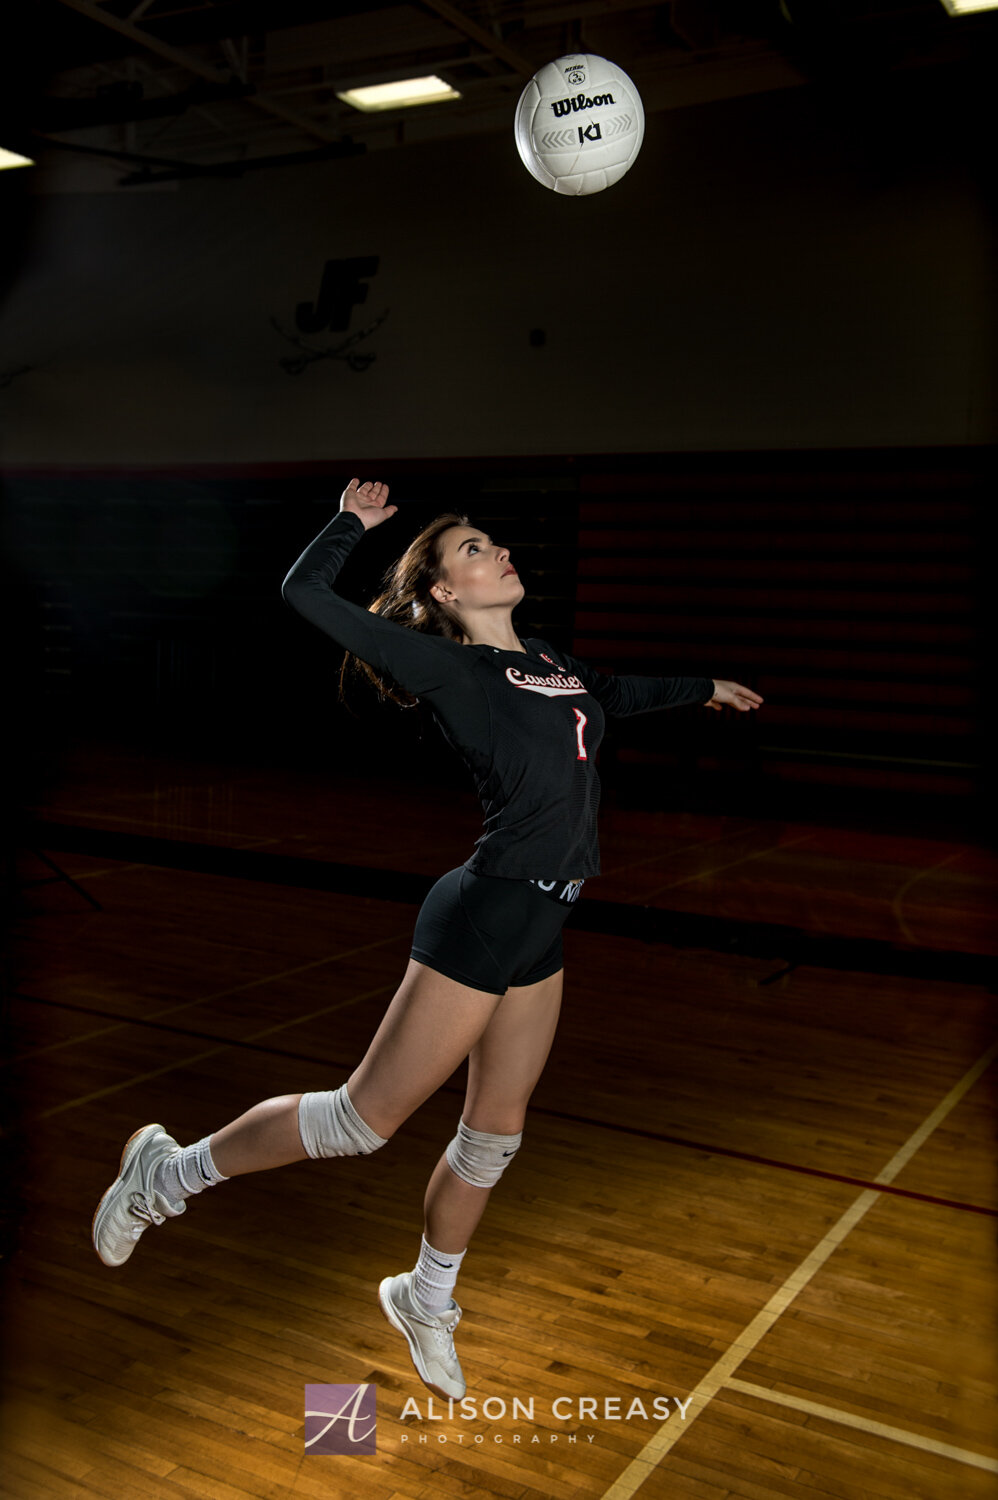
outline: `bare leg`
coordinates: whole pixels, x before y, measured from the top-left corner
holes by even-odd
[[[470,1053],[468,1079],[463,1118],[469,1128],[497,1134],[517,1134],[523,1127],[528,1101],[544,1067],[555,1034],[561,1005],[563,973],[559,972],[533,986],[511,988],[497,1006],[488,1025]],[[424,1204],[426,1241],[442,1253],[459,1253],[465,1249],[484,1212],[492,1189],[475,1187],[455,1175],[444,1156],[440,1158],[428,1184]]]
[[[457,1069],[489,1024],[500,998],[466,987],[411,959],[406,974],[361,1062],[348,1081],[350,1100],[363,1121],[377,1134],[387,1138]],[[211,1136],[211,1156],[219,1172],[227,1178],[307,1159],[297,1126],[300,1093],[263,1100]]]
[[[372,1130],[387,1139],[463,1063],[491,1022],[502,997],[460,984],[410,958],[407,972],[362,1060],[348,1080],[349,1096],[358,1114]]]
[[[212,1135],[210,1142],[211,1156],[219,1173],[226,1177],[277,1167],[306,1159],[298,1127],[298,1107],[301,1095],[295,1094],[271,1098],[260,1102]]]

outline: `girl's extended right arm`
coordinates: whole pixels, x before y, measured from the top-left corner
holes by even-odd
[[[455,686],[455,681],[464,677],[467,665],[463,647],[445,638],[418,632],[383,618],[341,597],[333,587],[336,577],[365,530],[363,521],[353,511],[342,510],[307,548],[289,572],[282,586],[283,597],[295,610],[341,646],[399,684],[409,694],[431,698]]]

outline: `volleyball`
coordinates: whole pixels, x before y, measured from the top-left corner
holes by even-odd
[[[515,115],[515,140],[520,157],[528,170],[544,187],[565,195],[586,195],[599,192],[619,181],[634,163],[644,136],[644,111],[638,91],[626,72],[605,58],[587,53],[563,56],[542,67],[527,84],[520,97]]]

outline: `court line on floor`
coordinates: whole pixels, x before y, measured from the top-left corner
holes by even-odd
[[[962,858],[965,851],[959,850],[954,853],[941,859],[935,863],[920,869],[906,879],[893,897],[891,906],[900,930],[905,940],[913,944],[917,944],[917,940],[906,922],[902,911],[904,899],[917,882],[926,876]]]
[[[705,839],[700,839],[688,844],[680,845],[669,851],[658,853],[618,865],[608,865],[601,856],[601,878],[608,879],[650,864],[667,861],[725,841],[743,837],[759,829],[771,826],[765,823],[749,823],[745,828],[736,830],[726,830]]]
[[[125,1026],[134,1025],[149,1025],[189,1009],[286,979],[330,963],[335,963],[409,937],[411,931],[407,928],[386,937],[274,973],[189,1000],[140,1017],[117,1018],[114,1024],[17,1054],[9,1062],[17,1063],[109,1035]],[[15,997],[74,1011],[106,1016],[110,1013],[61,1001],[53,1001],[20,993]],[[182,1035],[182,1028],[174,1029]]]
[[[705,1154],[868,1189],[877,1188],[883,1193],[936,1206],[998,1218],[998,1209],[898,1187],[720,1145],[590,1116],[584,1116],[532,1103],[530,1111],[532,1117],[542,1117],[614,1132]],[[290,1048],[259,1045],[261,1037],[328,1013],[324,1008],[317,1012],[293,1018],[251,1036],[220,1038],[213,1033],[197,1031],[188,1026],[170,1026],[159,1017],[139,1017],[69,1039],[33,1053],[22,1054],[13,1061],[102,1036],[128,1025],[149,1028],[192,1040],[216,1041],[229,1048],[261,1051],[271,1057],[311,1063],[319,1061],[332,1070],[346,1071],[353,1065],[333,1058],[322,1058]],[[92,1015],[108,1014],[95,1009],[16,992],[15,998],[31,1003]],[[443,1084],[443,1091],[463,1095],[464,1088]],[[239,988],[248,988],[268,981],[260,980]]]
[[[547,1108],[531,1105],[530,1114],[544,1115],[574,1123],[590,1125],[712,1155],[828,1180],[866,1189],[875,1187],[888,1194],[998,1218],[998,1209],[943,1198],[881,1183],[879,1178],[869,1180],[807,1165],[790,1162],[711,1143]]]
[[[177,1060],[157,1069],[135,1075],[29,1116],[28,1123],[45,1120],[65,1112],[181,1068],[186,1068],[232,1048],[233,1042],[227,1039],[218,1045],[191,1056]],[[302,1016],[298,1016],[262,1029],[244,1040],[251,1042],[290,1026],[317,1019],[397,988],[395,981],[352,996]]]
[[[631,900],[646,904],[664,892],[698,880],[704,879],[753,860],[768,856],[779,850],[788,849],[813,838],[813,832],[797,838],[771,845],[766,848],[754,851],[739,858],[701,871],[695,872],[664,884]]]
[[[34,888],[43,884],[48,885],[60,883],[79,886],[82,882],[117,874],[125,874],[139,870],[155,868],[144,862],[133,862],[77,872],[71,877],[65,874],[55,875],[39,880],[25,882],[25,889]],[[81,912],[81,915],[91,915],[91,912]]]
[[[755,1349],[785,1311],[882,1195],[879,1190],[867,1190],[860,1194],[804,1260],[800,1263],[696,1386],[690,1396],[683,1424],[663,1423],[602,1496],[600,1500],[630,1500],[647,1480],[652,1477],[666,1455]],[[888,1183],[960,1101],[998,1054],[998,1043],[994,1044],[965,1074],[877,1175],[876,1183]]]
[[[998,1474],[998,1461],[990,1457],[903,1429],[895,1427],[836,1408],[831,1408],[791,1394],[732,1378],[727,1381],[727,1388],[760,1400],[773,1403],[814,1416],[833,1424],[846,1426],[948,1458],[979,1469]]]

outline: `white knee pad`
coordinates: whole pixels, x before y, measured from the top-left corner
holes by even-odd
[[[305,1093],[301,1097],[298,1113],[299,1132],[304,1149],[310,1158],[317,1159],[333,1157],[370,1154],[387,1142],[368,1127],[355,1110],[344,1085],[337,1090]]]
[[[523,1132],[513,1135],[493,1134],[475,1131],[466,1126],[463,1119],[459,1123],[457,1134],[446,1149],[446,1159],[452,1171],[464,1181],[476,1187],[489,1188],[496,1184],[521,1144]]]

